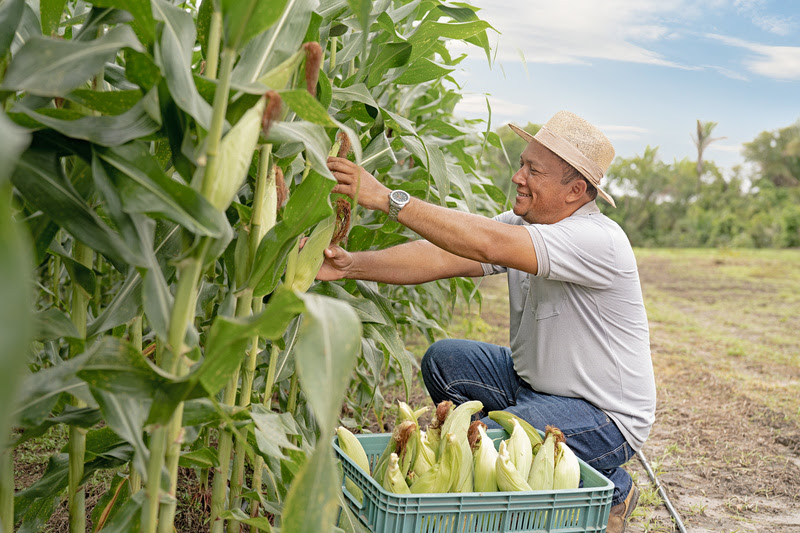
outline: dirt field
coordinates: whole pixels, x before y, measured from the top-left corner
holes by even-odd
[[[657,420],[643,451],[689,532],[800,532],[800,326],[800,251],[636,250],[651,329],[651,342],[658,392]],[[452,335],[479,338],[488,342],[507,343],[504,276],[483,280],[484,303],[479,316],[475,307],[455,322]],[[628,531],[636,533],[677,531],[641,464],[636,459],[627,465],[643,492]]]

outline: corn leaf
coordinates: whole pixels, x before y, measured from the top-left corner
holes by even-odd
[[[207,392],[213,395],[226,384],[232,373],[241,365],[241,359],[252,336],[257,334],[262,338],[272,340],[280,337],[291,320],[303,310],[303,303],[292,291],[279,291],[274,294],[264,310],[260,314],[245,318],[233,318],[218,316],[212,325],[206,341],[205,360],[191,376],[192,381],[201,383]]]
[[[117,146],[154,133],[161,128],[161,120],[155,90],[150,92],[130,109],[118,115],[87,116],[73,120],[64,120],[33,111],[23,106],[18,106],[23,114],[33,120],[33,128],[39,128],[43,125],[72,138],[86,140],[102,146]]]
[[[197,234],[213,237],[219,237],[225,234],[229,225],[224,215],[216,209],[197,191],[172,179],[165,175],[156,159],[151,155],[143,143],[131,143],[126,145],[109,148],[97,148],[96,153],[103,163],[103,167],[116,186],[126,212],[155,214],[174,222]]]
[[[62,15],[66,0],[40,0],[39,4],[42,33],[47,36],[54,34],[58,27]]]
[[[296,363],[303,390],[319,424],[333,430],[350,376],[355,365],[360,345],[361,325],[357,315],[346,303],[313,294],[306,294],[302,296],[306,309],[299,331],[295,351]]]
[[[59,40],[35,37],[28,40],[13,58],[2,84],[3,90],[26,91],[30,94],[42,96],[64,96],[99,72],[106,62],[112,61],[119,49],[127,47],[140,51],[144,50],[129,26],[122,25],[114,28],[98,39],[87,42]],[[45,63],[49,68],[40,68]]]
[[[401,42],[397,43],[386,43],[370,67],[367,85],[369,87],[374,87],[378,84],[389,69],[400,67],[408,63],[412,55],[412,45],[407,42]]]
[[[204,129],[209,129],[212,110],[210,105],[200,96],[193,79],[192,68],[192,55],[196,37],[196,30],[191,14],[163,0],[152,0],[152,8],[155,19],[163,23],[163,28],[157,42],[155,58],[166,80],[169,91],[176,104],[198,122]]]
[[[267,2],[259,0],[221,0],[221,4],[223,16],[225,42],[228,47],[238,50],[245,45],[254,37],[267,29],[278,20],[284,11],[288,0],[271,0]]]
[[[325,440],[320,439],[313,453],[292,481],[291,486],[284,502],[281,529],[282,533],[315,533],[328,530],[335,520],[337,511],[337,494],[340,489],[339,478],[335,467],[332,446]]]
[[[5,57],[14,39],[16,29],[22,17],[24,9],[26,5],[24,0],[6,0],[0,4],[0,57]]]
[[[150,0],[93,0],[92,4],[97,7],[111,7],[124,10],[130,13],[133,17],[131,25],[136,34],[144,44],[149,44],[153,42],[155,37],[155,22]]]
[[[147,462],[149,458],[149,451],[143,440],[144,427],[150,408],[151,401],[138,398],[122,393],[105,391],[98,389],[91,389],[93,395],[99,406],[106,424],[119,436],[134,447],[133,465],[145,481],[147,477]]]
[[[43,211],[53,220],[79,240],[106,256],[120,271],[124,271],[126,264],[145,266],[140,256],[133,250],[90,208],[63,174],[62,168],[54,151],[31,148],[24,153],[12,178],[12,182],[30,204]]]
[[[489,23],[485,21],[478,21],[451,23],[443,23],[431,20],[428,20],[419,25],[415,32],[407,41],[414,47],[409,60],[414,61],[420,57],[425,56],[430,49],[440,38],[455,39],[463,40],[475,36],[490,27]]]

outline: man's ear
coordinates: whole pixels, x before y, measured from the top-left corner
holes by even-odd
[[[584,179],[574,179],[569,185],[569,191],[565,200],[569,203],[577,201],[581,199],[586,192],[588,185]]]

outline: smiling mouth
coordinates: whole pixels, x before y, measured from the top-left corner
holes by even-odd
[[[517,195],[518,197],[529,198],[531,197],[531,195],[519,193],[517,193]]]

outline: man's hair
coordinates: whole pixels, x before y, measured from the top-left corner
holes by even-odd
[[[594,185],[587,179],[576,169],[571,165],[562,159],[562,162],[564,166],[564,173],[562,177],[561,184],[566,185],[578,179],[582,179],[586,183],[587,187],[586,193],[591,200],[595,200],[598,193]]]

